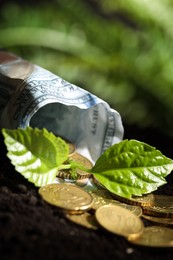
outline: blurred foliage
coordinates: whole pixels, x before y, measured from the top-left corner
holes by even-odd
[[[0,1],[0,46],[21,56],[49,70],[67,80],[95,94],[106,101],[114,108],[119,111],[125,124],[135,124],[141,127],[155,127],[173,137],[173,18],[173,2],[168,0],[86,0],[79,0],[28,1],[5,1]]]

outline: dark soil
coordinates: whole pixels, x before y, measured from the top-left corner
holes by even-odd
[[[0,260],[11,259],[20,259],[24,260],[37,259],[116,259],[136,259],[134,260],[145,259],[149,260],[158,259],[172,259],[173,251],[169,249],[154,249],[135,247],[130,244],[122,237],[108,233],[101,229],[96,231],[88,229],[71,222],[55,207],[48,204],[42,200],[38,194],[38,189],[33,185],[23,178],[20,174],[16,172],[6,156],[6,149],[4,145],[2,136],[0,136],[1,157],[0,178]],[[172,157],[173,140],[154,130],[148,129],[139,129],[135,127],[131,127],[125,126],[125,138],[136,139],[146,142],[158,148],[167,156]],[[171,173],[167,179],[168,183],[160,188],[157,192],[161,194],[173,195],[173,177]],[[150,224],[146,222],[145,225]]]

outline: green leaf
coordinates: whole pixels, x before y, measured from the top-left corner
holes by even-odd
[[[44,129],[40,130],[41,129],[28,127],[25,129],[19,129],[21,128],[11,130],[5,129],[1,129],[4,137],[4,141],[7,147],[8,152],[7,155],[10,158],[11,162],[15,167],[15,169],[31,182],[38,186],[42,186],[49,183],[53,182],[56,176],[57,167],[63,163],[68,157],[69,149],[68,151],[68,146],[65,141]]]
[[[166,183],[165,177],[172,171],[173,167],[173,160],[166,157],[160,151],[149,145],[145,143],[134,140],[126,140],[114,145],[105,151],[100,158],[96,161],[95,165],[91,170],[93,174],[99,182],[105,186],[108,190],[122,197],[129,198],[133,195],[137,196],[141,196],[143,194],[149,193],[155,190],[160,186]]]

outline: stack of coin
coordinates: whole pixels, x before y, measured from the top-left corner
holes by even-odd
[[[173,225],[173,196],[159,195],[153,195],[152,205],[144,206],[142,207],[143,211],[143,218],[147,219],[149,221],[157,223],[164,225]]]
[[[57,173],[57,177],[62,178],[65,182],[46,185],[39,189],[39,193],[45,201],[57,207],[64,212],[67,219],[77,224],[90,229],[96,230],[100,228],[104,229],[109,232],[122,236],[134,245],[138,246],[153,247],[173,247],[173,229],[166,227],[162,227],[159,225],[173,225],[173,197],[171,196],[148,194],[139,197],[133,196],[129,199],[122,197],[110,192],[95,178],[88,173],[79,169],[76,171],[77,177],[77,181],[72,184],[67,182],[72,180],[72,178],[69,170],[62,170]],[[76,152],[76,147],[68,142],[70,151],[69,158],[79,163],[89,169],[93,167],[93,165],[87,158]],[[84,187],[89,180],[95,185],[95,189],[88,191],[80,188],[84,186],[79,187],[77,182],[85,182]],[[143,219],[147,220],[151,226],[145,227]],[[158,226],[152,226],[153,222],[158,224]]]
[[[78,169],[74,172],[73,172],[69,169],[62,169],[58,171],[56,175],[56,182],[61,183],[69,182],[70,183],[75,183],[77,186],[82,187],[87,187],[91,186],[90,183],[90,178],[91,174],[80,169]],[[90,169],[93,167],[93,164],[89,159],[82,155],[76,152],[76,145],[72,143],[68,140],[61,137],[67,144],[69,147],[69,154],[68,159],[74,160],[75,161],[84,166],[85,168]],[[68,160],[63,164],[67,164],[69,163]]]
[[[77,162],[85,167],[85,168],[90,169],[94,166],[93,165],[90,160],[85,157],[82,155],[76,152],[73,152],[73,153],[69,155],[69,159],[73,160],[73,161]],[[71,173],[71,170],[69,169],[61,170],[60,169],[57,173],[57,177],[65,179],[74,179]],[[79,169],[77,169],[75,175],[75,179],[77,179],[77,180],[89,178],[91,175],[91,174],[83,170]]]
[[[70,155],[69,156],[70,159],[75,161],[84,166],[85,168],[90,169],[94,166],[93,165],[91,161],[84,156],[76,152]],[[79,169],[78,168],[77,173],[79,177],[79,179],[83,179],[91,176],[91,174],[84,171],[84,170]]]
[[[114,199],[111,195],[108,190],[102,189],[97,189],[99,190],[91,191],[90,194],[91,194],[93,198],[93,202],[92,209],[96,211],[98,208],[104,205],[111,205],[111,204],[119,206],[127,209],[132,212],[139,217],[140,216],[142,215],[142,208],[139,206],[126,204]]]
[[[82,155],[76,152],[76,148],[75,144],[73,144],[69,141],[63,138],[62,138],[67,144],[69,147],[69,159],[73,160],[84,166],[85,168],[90,169],[94,166],[93,165],[91,161],[89,159]],[[85,170],[77,169],[75,174],[75,178],[72,176],[71,171],[70,169],[62,169],[64,170],[59,170],[57,173],[57,177],[66,180],[73,180],[73,179],[77,180],[81,180],[89,178],[91,175],[91,174],[84,171]]]
[[[152,193],[144,195],[140,197],[132,196],[133,197],[129,199],[122,197],[121,197],[115,194],[111,193],[113,197],[122,202],[126,203],[130,205],[137,205],[141,207],[142,209],[142,217],[148,221],[151,222],[158,223],[159,225],[172,226],[173,224],[173,196],[159,195],[152,194]]]
[[[53,184],[45,185],[39,189],[39,193],[45,201],[57,207],[64,212],[67,219],[77,224],[93,230],[101,229],[101,228],[116,235],[122,236],[134,245],[148,247],[173,247],[173,229],[167,227],[155,226],[145,227],[144,222],[142,221],[144,214],[143,210],[149,212],[149,207],[153,213],[153,208],[159,198],[155,195],[149,196],[151,200],[149,204],[148,196],[143,196],[139,198],[133,198],[127,201],[128,203],[121,202],[120,200],[115,199],[109,191],[105,189],[100,189],[88,192],[84,191],[82,188],[78,187],[74,184],[66,183]],[[170,216],[170,221],[172,218],[172,209],[170,205],[170,213],[166,212],[166,216]],[[162,202],[168,198],[164,197],[162,198]],[[165,220],[169,218],[161,218]],[[149,215],[144,215],[149,218]],[[169,203],[167,203],[168,208]]]
[[[149,193],[151,194],[147,194],[142,196],[133,196],[129,199],[119,196],[113,193],[111,193],[114,198],[116,198],[118,200],[127,204],[133,205],[146,206],[150,206],[152,204],[153,198],[154,197],[153,194]]]

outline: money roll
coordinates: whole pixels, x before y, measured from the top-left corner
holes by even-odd
[[[0,118],[1,116],[0,124],[1,128],[8,128],[8,129],[32,127],[45,128],[49,131],[70,141],[76,145],[77,151],[90,159],[94,162],[104,151],[112,145],[122,140],[124,131],[120,114],[115,110],[110,107],[108,103],[87,91],[75,85],[70,83],[58,76],[45,69],[19,57],[12,53],[0,50]]]

